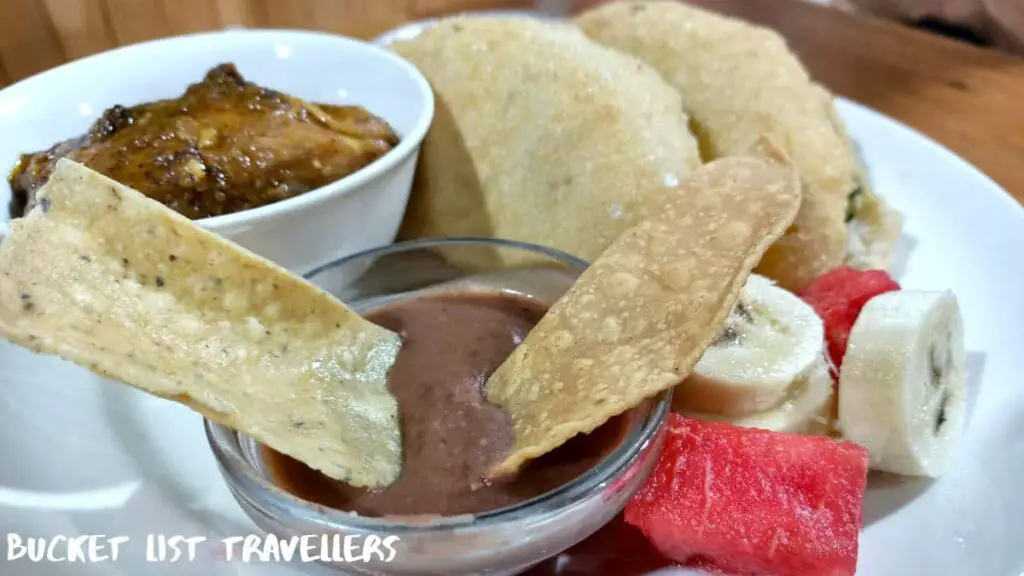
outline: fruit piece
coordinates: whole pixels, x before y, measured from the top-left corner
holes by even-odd
[[[806,286],[799,294],[818,314],[824,322],[826,338],[828,342],[829,355],[836,370],[841,367],[847,344],[849,334],[863,306],[872,298],[883,293],[900,290],[900,286],[884,270],[859,270],[848,267],[839,267],[823,275]]]
[[[829,434],[832,430],[834,403],[834,388],[824,356],[820,352],[818,359],[802,377],[794,383],[786,398],[777,406],[767,410],[743,416],[733,417],[682,410],[677,407],[675,396],[673,398],[673,409],[683,415],[704,420],[724,421],[739,426],[782,432],[801,434]]]
[[[679,563],[707,562],[728,573],[787,576],[855,574],[863,495],[866,485],[868,455],[864,447],[819,436],[801,436],[691,419],[673,413],[669,418],[664,451],[652,475],[625,510],[625,520],[641,529],[660,552]]]
[[[779,287],[763,276],[751,275],[723,329],[705,352],[689,376],[673,393],[674,405],[680,411],[713,414],[717,416],[736,417],[748,416],[777,407],[784,403],[794,387],[802,386],[821,357],[824,346],[824,325],[815,311],[797,296]]]
[[[839,426],[844,437],[865,446],[869,452],[872,468],[899,474],[937,477],[947,468],[955,444],[962,431],[965,412],[965,354],[962,322],[956,297],[948,292],[901,291],[879,295],[865,305],[852,329],[839,383]]]

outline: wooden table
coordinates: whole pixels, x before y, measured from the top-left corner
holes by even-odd
[[[1024,103],[1024,61],[955,42],[887,22],[848,14],[797,0],[691,0],[698,4],[775,28],[785,36],[816,77],[836,93],[865,104],[926,133],[968,159],[1024,202]],[[151,38],[234,25],[318,29],[368,38],[401,22],[461,10],[533,7],[529,0],[0,0],[0,85],[84,55]],[[601,0],[578,0],[575,5],[595,4]]]

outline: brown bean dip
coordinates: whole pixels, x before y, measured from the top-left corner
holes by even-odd
[[[502,459],[512,444],[512,424],[502,409],[485,401],[481,387],[544,314],[544,305],[525,297],[497,292],[454,292],[416,297],[374,309],[366,318],[403,336],[403,346],[388,378],[388,386],[399,402],[404,449],[404,465],[400,478],[386,489],[375,491],[354,488],[328,478],[286,456],[264,447],[264,461],[278,485],[298,497],[333,508],[375,517],[398,515],[458,515],[489,511],[524,502],[570,482],[602,461],[623,440],[629,423],[626,416],[614,419],[589,435],[575,437],[555,451],[530,463],[515,479],[490,483],[482,478],[489,467]]]

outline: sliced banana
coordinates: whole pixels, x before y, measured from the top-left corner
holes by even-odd
[[[898,474],[935,477],[941,475],[948,465],[954,445],[962,431],[965,408],[965,355],[962,320],[956,297],[948,292],[899,291],[882,294],[868,301],[852,328],[840,373],[838,401],[840,430],[844,437],[865,446],[869,452],[872,468]]]
[[[779,405],[788,398],[792,384],[803,381],[821,356],[824,345],[824,325],[814,310],[795,295],[777,286],[763,276],[751,274],[722,332],[706,351],[688,378],[674,390],[674,404],[677,411],[703,413],[729,417],[739,417],[760,413]]]
[[[739,426],[765,429],[770,431],[804,434],[825,435],[830,433],[833,393],[834,386],[824,356],[820,355],[810,369],[797,381],[781,404],[771,409],[743,417],[729,417],[720,415],[694,412],[684,412],[685,415],[700,419],[726,421]]]

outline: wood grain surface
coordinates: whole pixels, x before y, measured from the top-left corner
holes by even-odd
[[[868,105],[935,138],[983,170],[1020,200],[1024,202],[1024,65],[1023,60],[947,40],[892,23],[793,0],[689,0],[706,7],[775,28],[782,33],[818,79],[836,93]],[[235,26],[313,29],[367,38],[406,21],[467,10],[529,8],[551,2],[522,0],[0,0],[0,85],[13,82],[62,63],[120,45],[176,34]],[[579,9],[602,0],[556,0],[552,3]]]

